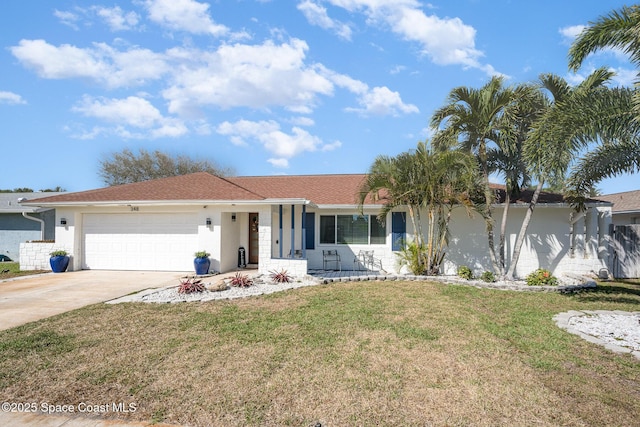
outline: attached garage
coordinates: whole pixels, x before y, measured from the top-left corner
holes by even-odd
[[[193,269],[193,253],[198,250],[198,223],[196,214],[183,213],[179,214],[163,213],[151,213],[147,214],[131,212],[133,213],[83,214],[83,269],[136,270],[177,271],[189,271]]]

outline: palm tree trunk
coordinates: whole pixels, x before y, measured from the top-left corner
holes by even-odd
[[[447,241],[447,236],[450,222],[451,218],[452,208],[448,206],[446,215],[444,219],[442,219],[442,225],[439,231],[439,244],[437,254],[437,265],[434,266],[436,271],[439,271],[442,261],[444,257],[444,249],[446,245]],[[440,217],[444,216],[444,212],[440,212]]]
[[[501,277],[505,275],[505,246],[506,230],[508,214],[509,209],[510,205],[510,196],[509,191],[506,191],[505,206],[503,211],[501,227],[500,231],[499,244],[499,273]]]
[[[485,219],[488,242],[490,258],[494,272],[499,273],[499,268],[495,249],[494,226],[492,212],[491,208],[494,201],[489,185],[488,174],[485,173],[486,179],[485,186],[486,184],[485,193]]]
[[[420,224],[419,209],[420,208],[416,209],[414,205],[410,204],[408,206],[409,211],[409,215],[414,229],[414,240],[418,248],[422,248],[422,228]],[[419,265],[424,265],[424,261],[422,257],[422,254],[418,254]]]
[[[516,241],[512,258],[511,263],[507,272],[506,277],[507,280],[513,280],[515,271],[521,252],[521,250],[531,218],[539,196],[544,184],[544,180],[540,179],[531,200]]]
[[[427,263],[426,267],[427,271],[431,271],[432,267],[432,259],[434,250],[435,234],[435,214],[433,206],[429,206],[428,211],[429,224],[428,226],[427,251]]]

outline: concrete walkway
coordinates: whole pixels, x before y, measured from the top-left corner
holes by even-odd
[[[50,273],[0,281],[0,330],[4,330],[92,304],[106,301],[145,289],[163,287],[178,283],[178,278],[187,274],[183,272],[122,271],[107,271],[83,270],[83,271],[59,273]]]

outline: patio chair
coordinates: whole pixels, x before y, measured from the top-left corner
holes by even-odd
[[[340,256],[336,250],[323,250],[323,269],[327,271],[327,264],[335,264],[334,270],[337,270],[341,271],[341,261]]]
[[[360,250],[358,254],[357,258],[353,261],[358,263],[358,267],[363,264],[366,270],[373,270],[378,267],[378,271],[386,272],[382,265],[382,260],[374,256],[374,251],[372,250],[368,251],[364,250]]]

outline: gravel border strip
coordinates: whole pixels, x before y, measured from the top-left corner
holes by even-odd
[[[570,324],[570,320],[574,317],[589,316],[614,315],[617,316],[640,316],[640,312],[614,311],[600,310],[592,311],[588,310],[580,311],[572,311],[560,313],[553,317],[553,319],[559,328],[563,329],[572,334],[577,335],[589,342],[600,345],[613,352],[620,354],[625,354],[629,353],[640,360],[640,351],[614,344],[599,337],[580,331]]]

